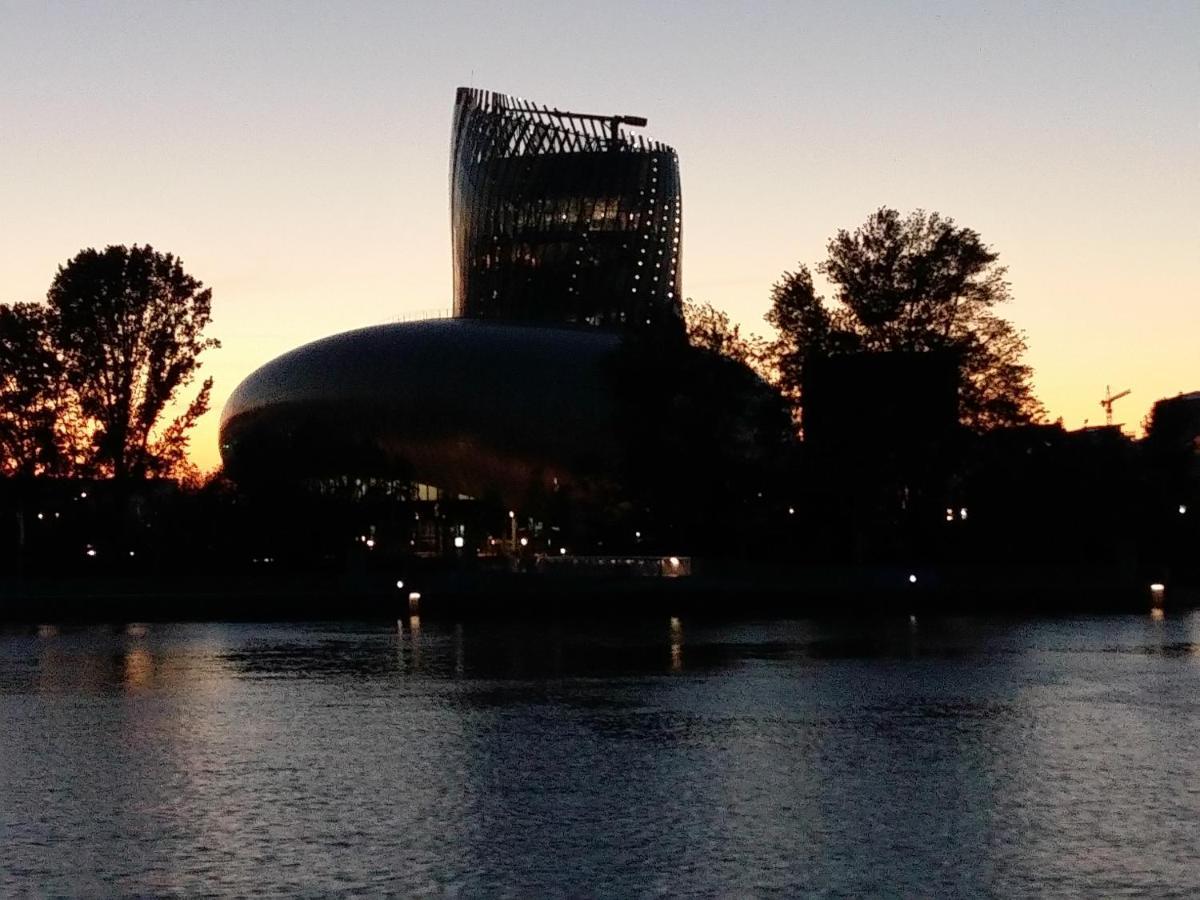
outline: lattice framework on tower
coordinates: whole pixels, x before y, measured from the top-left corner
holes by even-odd
[[[451,155],[451,210],[454,257],[454,310],[459,317],[544,322],[622,329],[681,328],[681,195],[677,153],[672,148],[627,131],[631,117],[579,115],[501,94],[460,87],[457,97]]]

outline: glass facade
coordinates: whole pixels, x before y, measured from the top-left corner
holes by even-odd
[[[454,308],[456,317],[554,323],[615,329],[681,329],[681,195],[677,153],[672,148],[627,132],[626,126],[645,122],[631,117],[586,115],[559,111],[501,94],[460,87],[457,96],[451,155],[451,210],[454,259]]]

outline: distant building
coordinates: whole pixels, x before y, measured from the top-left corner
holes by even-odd
[[[1200,457],[1200,390],[1157,401],[1152,408],[1147,430],[1147,441],[1173,448]]]
[[[463,88],[457,92],[451,151],[454,318],[369,327],[319,340],[271,361],[245,379],[227,400],[220,427],[221,454],[230,476],[246,484],[290,478],[359,488],[386,483],[420,498],[475,498],[519,509],[535,506],[530,497],[596,496],[604,509],[636,509],[622,492],[629,483],[704,500],[684,474],[689,466],[727,482],[757,432],[764,385],[745,369],[687,346],[681,313],[681,194],[677,155],[670,147],[628,133],[645,119],[566,112],[499,94]],[[672,440],[674,426],[690,427],[686,440]],[[656,452],[669,459],[660,467],[648,459]]]
[[[928,457],[931,446],[941,446],[952,436],[958,421],[958,365],[952,354],[936,352],[862,352],[815,359],[807,367],[803,395],[805,444],[814,453],[840,459],[850,457],[876,461],[883,453],[914,462]]]
[[[861,352],[812,359],[806,367],[803,395],[805,514],[812,524],[803,549],[819,559],[910,559],[930,541],[923,529],[930,523],[937,523],[949,494],[958,424],[958,366],[953,354],[937,352]]]
[[[1200,411],[1200,390],[1157,401],[1152,408],[1143,445],[1149,473],[1156,489],[1160,492],[1159,503],[1168,510],[1173,509],[1177,515],[1187,515],[1189,508],[1200,514]]]
[[[1117,426],[1096,426],[1067,431],[1059,423],[1022,425],[996,429],[976,438],[968,455],[957,504],[969,508],[969,556],[1015,564],[1085,564],[1090,566],[1131,567],[1136,557],[1137,535],[1144,527],[1145,506],[1135,442]]]
[[[455,316],[476,319],[549,322],[610,328],[681,327],[681,192],[677,153],[670,147],[624,131],[626,123],[644,125],[642,118],[571,113],[496,93],[460,87],[457,95],[452,142],[451,197]]]

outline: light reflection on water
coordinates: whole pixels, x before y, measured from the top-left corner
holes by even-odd
[[[0,633],[0,893],[81,894],[368,892],[485,894],[674,893],[1020,894],[1200,891],[1200,615],[1044,619],[716,623],[687,618],[608,623],[424,622],[415,613],[388,624],[59,626]]]

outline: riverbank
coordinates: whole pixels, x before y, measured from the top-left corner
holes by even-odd
[[[946,568],[842,567],[801,567],[710,563],[688,577],[580,577],[474,570],[413,570],[390,573],[264,573],[249,575],[0,578],[0,622],[139,620],[144,621],[390,619],[416,612],[423,616],[725,615],[802,616],[1019,613],[1142,612],[1154,605],[1180,609],[1200,605],[1200,589],[1166,583],[1160,598],[1152,593],[1149,581],[1124,573],[1075,567]]]

